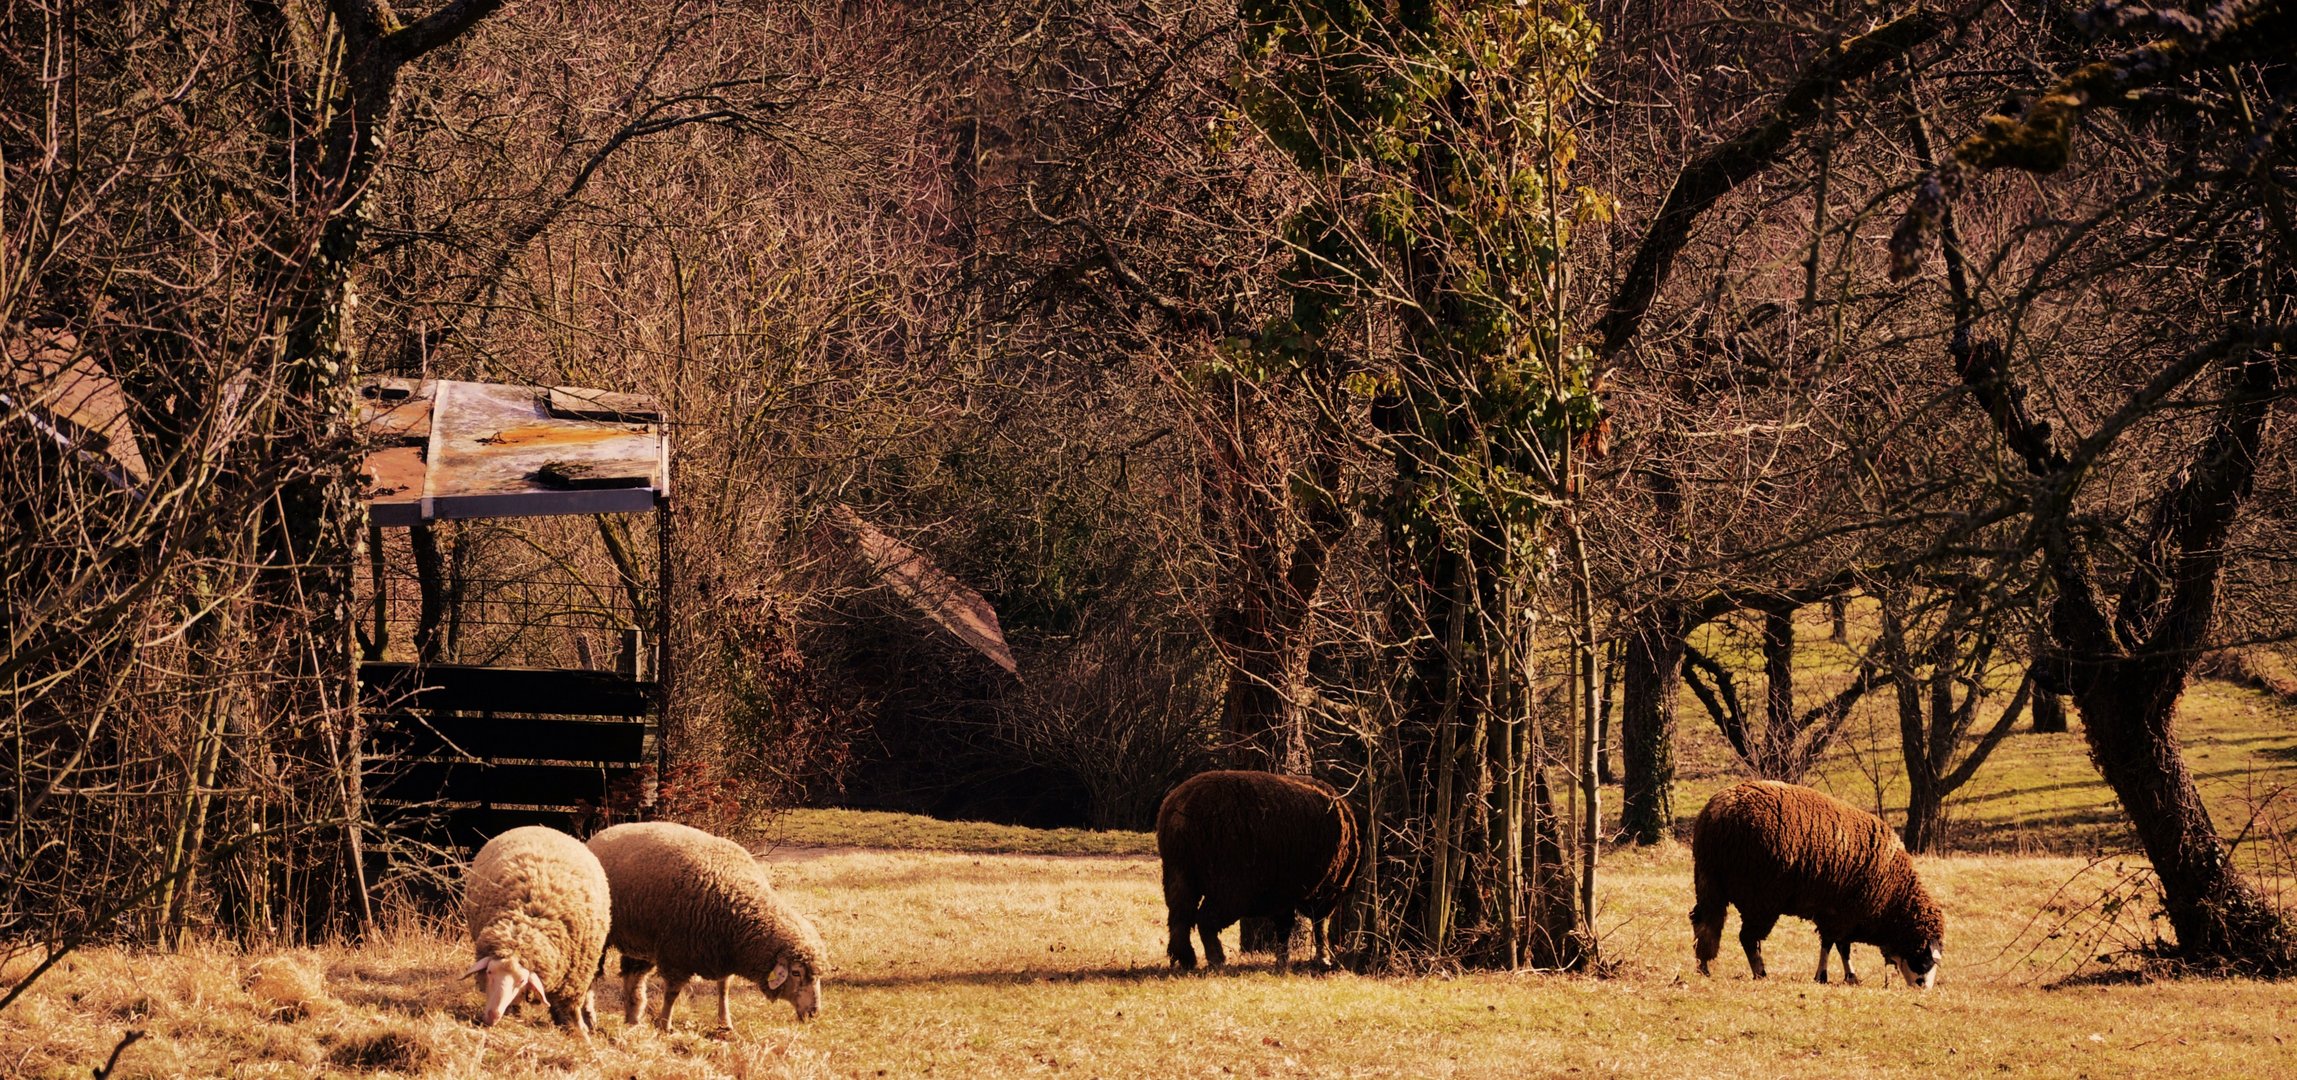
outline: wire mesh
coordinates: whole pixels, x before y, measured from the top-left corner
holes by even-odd
[[[365,660],[608,671],[643,680],[655,678],[654,627],[658,624],[659,595],[654,532],[618,518],[578,518],[437,523],[424,535],[416,529],[372,529],[368,557],[356,596],[361,653]]]

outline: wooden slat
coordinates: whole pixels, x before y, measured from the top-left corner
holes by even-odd
[[[574,815],[566,812],[530,809],[463,808],[448,812],[445,824],[448,837],[454,842],[473,851],[495,836],[514,828],[530,825],[542,825],[573,834],[577,826]]]
[[[593,766],[511,765],[431,761],[381,764],[367,778],[369,797],[382,800],[512,803],[568,807],[580,801],[599,802],[604,797],[611,779],[618,779],[629,770],[608,770]]]
[[[473,853],[492,837],[521,826],[541,825],[579,836],[583,822],[571,811],[527,808],[467,807],[444,808],[385,805],[376,808],[377,823],[393,834],[410,840]]]
[[[565,669],[499,668],[436,664],[420,667],[404,663],[371,662],[360,665],[361,688],[373,706],[391,710],[414,709],[467,713],[481,712],[636,717],[651,713],[655,685],[610,672]]]
[[[480,836],[480,842],[513,828],[531,825],[544,825],[564,831],[572,831],[576,826],[575,815],[565,811],[513,808],[471,807],[451,810],[446,816],[448,827],[457,832]]]
[[[515,758],[548,761],[607,762],[634,766],[642,762],[647,724],[639,721],[550,719],[433,714],[425,716],[398,714],[383,717],[371,727],[370,753],[379,756],[411,758],[461,755],[486,759]]]

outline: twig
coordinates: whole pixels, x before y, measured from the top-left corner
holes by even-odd
[[[139,1029],[128,1029],[112,1050],[104,1065],[91,1069],[94,1080],[107,1080],[112,1076],[122,1054],[132,1045],[145,1037],[146,1031]]]

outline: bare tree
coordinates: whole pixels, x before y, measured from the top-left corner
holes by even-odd
[[[2034,676],[2029,668],[2004,706],[1969,745],[1983,703],[1999,689],[1994,684],[2006,665],[1996,651],[2014,628],[2009,623],[2007,598],[1991,595],[1982,579],[1965,577],[1926,581],[1921,591],[1899,584],[1876,589],[1881,603],[1882,626],[1877,648],[1895,696],[1909,795],[1901,839],[1910,852],[1928,852],[1939,842],[1946,799],[1967,783],[2021,718],[2033,694]]]
[[[2024,473],[2029,529],[2050,582],[2049,625],[2096,764],[2118,796],[2158,876],[2180,955],[2198,963],[2282,973],[2297,963],[2297,942],[2285,920],[2234,866],[2185,765],[2173,723],[2178,699],[2211,631],[2233,532],[2266,455],[2291,331],[2293,233],[2274,210],[2287,196],[2286,166],[2265,166],[2254,120],[2194,124],[2165,142],[2173,171],[2160,175],[2157,161],[2131,163],[2165,197],[2162,212],[2177,216],[2176,257],[2210,268],[2214,287],[2199,294],[2164,288],[2159,299],[2186,302],[2219,325],[2197,342],[2137,344],[2132,387],[2107,400],[2087,429],[2054,419],[2019,364],[2030,345],[2020,315],[2050,290],[2051,270],[2063,259],[2123,269],[2158,240],[2129,232],[2115,201],[2126,187],[2109,179],[2096,194],[2101,206],[2067,236],[2055,257],[2026,267],[2023,288],[1991,303],[1987,276],[2000,262],[1980,262],[1955,221],[1956,164],[1976,170],[2012,168],[2047,177],[2071,165],[2075,120],[2125,106],[2147,88],[2189,86],[2198,75],[2251,118],[2264,84],[2237,65],[2260,58],[2279,66],[2297,14],[2283,2],[2235,5],[2200,26],[2143,8],[2105,8],[2103,30],[2125,23],[2165,36],[2084,66],[2049,87],[2019,116],[1993,115],[1945,161],[1917,146],[1937,166],[1918,193],[1899,234],[1939,238],[1954,329],[1946,351],[1954,372]],[[2194,429],[2130,495],[2099,484],[2099,462],[2141,424],[2174,439],[2159,423],[2166,407],[2212,378],[2213,394],[2191,402]],[[2093,523],[2116,496],[2129,500],[2104,512],[2132,519],[2126,537]],[[2209,159],[2238,163],[2215,173],[2201,166]]]
[[[0,287],[0,340],[7,348],[4,420],[12,441],[3,550],[12,613],[0,673],[10,685],[10,746],[38,748],[15,756],[5,872],[12,885],[1,918],[24,933],[177,935],[206,905],[232,931],[309,938],[360,925],[368,915],[348,601],[356,529],[352,314],[372,179],[387,150],[402,73],[485,18],[493,2],[456,2],[403,22],[377,4],[256,4],[148,5],[98,15],[68,3],[14,9],[0,74],[0,160],[7,164],[8,270]]]
[[[1672,832],[1676,685],[1684,673],[1743,759],[1763,775],[1798,776],[1871,681],[1870,671],[1854,682],[1858,689],[1805,713],[1796,712],[1792,690],[1792,610],[1798,597],[1769,600],[1771,634],[1766,634],[1766,725],[1759,741],[1749,742],[1734,683],[1718,664],[1688,646],[1690,632],[1735,608],[1696,594],[1683,565],[1693,555],[1678,538],[1693,527],[1684,509],[1688,448],[1664,432],[1655,432],[1638,476],[1653,513],[1632,551],[1633,597],[1625,606],[1622,716],[1623,780],[1622,831],[1649,844]],[[1604,363],[1626,364],[1625,383],[1647,382],[1674,414],[1700,412],[1701,380],[1687,377],[1670,380],[1656,357],[1630,349],[1670,282],[1679,258],[1707,213],[1734,191],[1798,151],[1798,139],[1853,104],[1857,85],[1936,39],[1950,21],[1939,12],[1919,9],[1819,50],[1752,118],[1690,152],[1634,243],[1595,327]],[[1668,72],[1698,64],[1698,55],[1648,63],[1657,47],[1684,48],[1666,35],[1664,18],[1691,20],[1720,12],[1645,12],[1613,30],[1615,36],[1648,36],[1653,44],[1622,53],[1639,57],[1640,72],[1619,77],[1656,85]],[[1735,327],[1716,336],[1703,350],[1737,351],[1740,334]],[[1814,246],[1804,307],[1815,301],[1817,258]],[[1803,604],[1842,594],[1835,586],[1799,600]],[[1766,583],[1742,575],[1738,584],[1753,592]]]

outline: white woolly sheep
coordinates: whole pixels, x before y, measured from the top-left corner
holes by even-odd
[[[464,975],[476,979],[485,1000],[481,1023],[492,1026],[523,991],[547,1005],[554,1021],[587,1036],[596,1021],[591,999],[593,982],[601,970],[611,919],[609,882],[599,860],[578,839],[548,827],[530,826],[509,830],[489,840],[466,873],[464,909],[477,959]]]
[[[800,1022],[818,1013],[825,951],[813,924],[776,895],[751,854],[740,845],[682,824],[651,822],[612,826],[588,842],[604,868],[613,893],[613,919],[608,943],[622,954],[626,1023],[636,1023],[645,1006],[644,974],[658,964],[665,983],[656,1025],[667,1032],[675,1001],[690,977],[698,976],[719,982],[719,1029],[731,1033],[730,982],[735,975],[757,982],[770,997],[791,1003]]]

